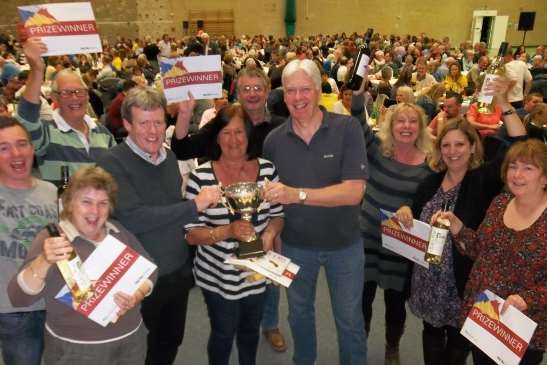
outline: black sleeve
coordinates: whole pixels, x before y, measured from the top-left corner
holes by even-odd
[[[177,139],[176,134],[174,132],[171,141],[171,149],[179,160],[186,160],[194,158],[201,158],[207,156],[210,137],[210,128],[206,125],[194,134],[190,134],[181,139]]]

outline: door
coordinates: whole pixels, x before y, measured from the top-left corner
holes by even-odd
[[[481,33],[483,26],[483,17],[494,17],[498,14],[496,10],[473,10],[473,16],[471,34],[472,43],[474,44],[480,42],[481,38]]]
[[[492,55],[496,55],[498,51],[499,47],[502,42],[506,40],[506,36],[509,16],[497,16],[494,18],[494,22],[490,36],[490,40],[489,44],[490,54]]]

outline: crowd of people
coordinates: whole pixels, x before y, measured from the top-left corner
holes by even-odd
[[[482,85],[492,61],[485,43],[464,42],[455,48],[447,37],[440,40],[424,35],[341,34],[283,38],[269,36],[211,37],[200,29],[197,35],[178,40],[166,34],[159,38],[103,40],[103,54],[42,57],[47,48],[40,38],[0,36],[0,166],[1,216],[0,343],[5,364],[120,364],[172,365],[184,337],[189,292],[194,285],[201,289],[211,326],[207,349],[209,364],[228,364],[235,339],[240,364],[255,364],[260,332],[275,351],[285,352],[289,346],[279,328],[280,288],[261,277],[225,262],[243,242],[259,234],[265,251],[277,251],[301,267],[287,293],[294,364],[306,365],[318,362],[314,297],[320,268],[325,270],[337,333],[340,364],[367,364],[367,336],[379,329],[371,328],[372,306],[377,290],[382,288],[385,306],[385,365],[400,365],[399,343],[405,332],[406,306],[422,321],[423,363],[463,365],[471,352],[475,365],[496,363],[460,334],[461,326],[477,295],[488,288],[506,300],[502,312],[511,304],[539,324],[521,363],[540,365],[546,347],[547,315],[547,111],[545,106],[547,49],[539,45],[531,56],[521,47],[503,53],[497,79]],[[103,328],[55,299],[64,282],[55,265],[76,250],[84,261],[100,245],[107,245],[110,234],[154,262],[159,269],[134,293],[115,293],[118,320]],[[163,93],[157,57],[215,55],[222,59],[222,95],[212,100],[189,100],[168,106]],[[390,211],[408,229],[416,218],[429,224],[445,218],[451,225],[440,263],[427,269],[383,247],[381,235],[382,210]],[[221,202],[220,186],[253,182],[262,187],[266,206],[250,223],[231,213]],[[351,82],[360,46],[371,54],[366,76],[356,88]],[[57,188],[64,165],[72,177],[62,197],[63,212],[57,211]],[[50,238],[43,226],[55,222],[64,234]],[[478,94],[495,95],[492,103],[479,101]]]

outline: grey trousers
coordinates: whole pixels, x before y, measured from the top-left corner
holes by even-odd
[[[146,330],[143,323],[140,328],[133,334],[123,339],[111,342],[99,344],[80,344],[64,341],[53,336],[45,329],[45,340],[44,363],[48,365],[144,365],[146,354]]]

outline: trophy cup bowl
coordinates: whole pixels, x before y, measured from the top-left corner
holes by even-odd
[[[263,192],[256,182],[242,182],[231,184],[225,187],[221,187],[222,203],[232,215],[239,213],[242,219],[251,222],[253,214],[260,211],[260,207],[263,200]],[[240,241],[239,246],[236,252],[237,257],[243,259],[257,257],[264,255],[262,240],[256,234],[247,241]]]

